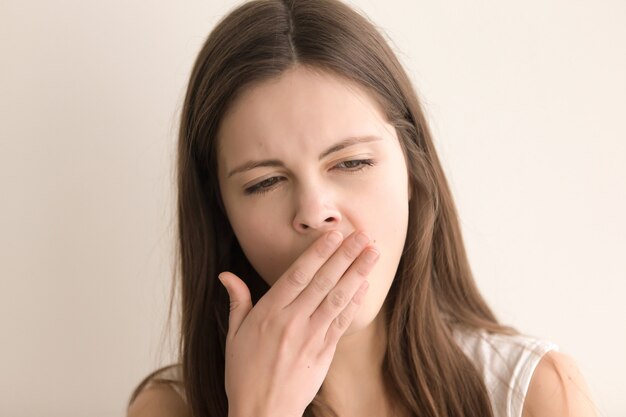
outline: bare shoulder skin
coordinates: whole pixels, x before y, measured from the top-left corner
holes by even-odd
[[[522,417],[597,417],[598,415],[587,386],[583,377],[572,358],[558,352],[549,352],[542,359],[534,372],[525,401]]]
[[[191,412],[178,393],[169,386],[165,384],[154,384],[142,391],[133,402],[130,406],[127,413],[127,417],[191,417]]]

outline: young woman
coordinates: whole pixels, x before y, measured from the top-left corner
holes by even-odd
[[[408,78],[392,51],[371,23],[344,4],[334,0],[263,0],[245,3],[223,19],[212,32],[197,58],[189,84],[181,120],[178,162],[178,210],[182,310],[181,363],[152,373],[136,390],[130,401],[128,416],[263,417],[337,416],[342,417],[385,416],[476,417],[498,416],[595,416],[583,379],[569,359],[556,352],[553,344],[527,337],[499,323],[477,290],[469,267],[452,198],[417,97]]]

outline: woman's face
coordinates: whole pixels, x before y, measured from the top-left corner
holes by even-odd
[[[336,77],[297,66],[276,78],[247,89],[234,103],[222,121],[218,137],[218,177],[225,209],[240,246],[253,267],[268,284],[272,285],[281,275],[314,240],[329,230],[338,230],[346,237],[355,230],[366,231],[380,252],[380,259],[369,276],[370,288],[348,332],[353,332],[368,325],[377,315],[392,283],[402,252],[407,232],[409,191],[406,164],[395,130],[385,119],[376,102],[357,85]]]

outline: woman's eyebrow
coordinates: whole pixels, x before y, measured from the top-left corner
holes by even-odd
[[[342,140],[337,143],[321,153],[319,156],[320,160],[324,158],[330,154],[336,152],[345,148],[356,144],[382,140],[382,138],[377,136],[373,136],[350,137]]]
[[[381,137],[369,135],[370,136],[361,136],[345,138],[324,151],[319,156],[320,160],[335,152],[339,151],[350,146],[363,143],[382,140]],[[270,159],[268,160],[249,161],[235,168],[229,172],[228,177],[229,178],[236,174],[240,173],[261,167],[283,167],[285,166],[283,162],[277,159]]]

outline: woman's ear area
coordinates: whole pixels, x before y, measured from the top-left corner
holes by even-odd
[[[597,417],[597,410],[591,398],[590,393],[584,379],[575,362],[571,357],[555,351],[551,351],[545,354],[537,366],[533,374],[524,403],[522,417]]]

